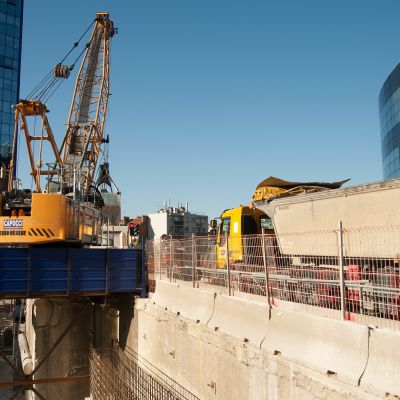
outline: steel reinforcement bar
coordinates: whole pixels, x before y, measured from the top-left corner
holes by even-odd
[[[154,366],[137,355],[132,350],[123,351],[115,342],[113,348],[106,351],[100,352],[93,348],[90,349],[90,385],[91,399],[96,400],[194,400],[198,400],[198,398],[176,382],[163,373]]]

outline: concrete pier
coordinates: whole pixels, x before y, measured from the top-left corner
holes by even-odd
[[[91,344],[100,348],[110,347],[112,339],[118,338],[118,312],[113,308],[92,303],[87,299],[76,300],[56,299],[28,299],[26,306],[26,335],[33,360],[33,369],[39,368],[33,374],[33,379],[64,378],[72,378],[88,375],[89,371],[88,364],[88,349]],[[89,380],[74,380],[69,381],[35,385],[35,389],[47,399],[72,400],[83,399],[89,395]],[[30,390],[25,398],[29,399],[36,399],[35,395]]]

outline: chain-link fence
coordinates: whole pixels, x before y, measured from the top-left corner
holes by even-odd
[[[195,237],[180,240],[174,239],[147,241],[147,266],[154,279],[166,280],[197,288],[210,288],[218,293],[267,302],[272,306],[367,323],[400,330],[400,225],[382,228],[341,229],[318,232],[305,232],[281,235],[260,235],[237,237]]]
[[[93,348],[90,349],[90,391],[92,400],[198,400],[198,398],[165,374],[153,365],[128,348],[122,350],[115,341],[112,348],[105,351],[99,352]]]

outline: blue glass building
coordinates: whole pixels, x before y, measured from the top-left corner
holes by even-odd
[[[4,172],[8,167],[11,156],[13,139],[14,113],[12,107],[19,99],[19,91],[21,63],[21,49],[23,14],[23,0],[0,0],[0,164],[2,171],[0,178],[0,185],[4,184],[5,178]]]
[[[381,132],[382,159],[383,163],[383,173],[384,179],[388,179],[400,177],[400,64],[398,64],[385,81],[380,92],[379,99],[380,122]]]

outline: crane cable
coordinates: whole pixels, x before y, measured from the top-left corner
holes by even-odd
[[[45,75],[45,77],[40,81],[38,85],[33,88],[26,98],[29,100],[35,97],[40,100],[52,89],[57,79],[58,78],[53,76],[53,68],[51,71]],[[96,21],[96,19],[91,22],[91,23],[85,30],[80,37],[78,41],[74,42],[72,47],[57,65],[61,65],[76,47],[78,47],[79,43],[91,28]],[[76,63],[88,46],[88,43],[85,48],[74,62],[70,67],[71,71]],[[60,83],[47,98],[48,100],[51,96],[60,85]]]
[[[108,162],[109,156],[109,141],[104,143],[101,162]],[[104,116],[104,123],[103,132],[102,134],[104,138],[104,130],[106,130],[106,126],[108,125],[108,120],[107,116],[109,115],[110,103],[107,98],[107,107],[106,112]],[[111,94],[110,93],[110,77],[108,77],[108,98]],[[109,53],[111,53],[111,39],[109,42]],[[111,69],[111,59],[109,59],[109,69]]]
[[[33,159],[35,159],[35,148],[36,140],[33,140],[32,151],[33,155]],[[33,135],[35,138],[36,134],[36,116],[34,116],[34,128]],[[31,174],[31,193],[33,190],[34,177],[33,174]]]
[[[43,97],[42,95],[38,98],[44,103],[46,103],[53,95],[60,86],[65,80],[66,79],[61,79],[58,84],[50,94],[47,94],[48,91],[52,89],[55,83],[58,78],[54,77],[54,79],[52,82],[43,94]],[[73,64],[68,68],[71,70],[73,70],[76,64],[85,52],[90,46],[92,39],[86,44],[84,48],[75,60]]]

